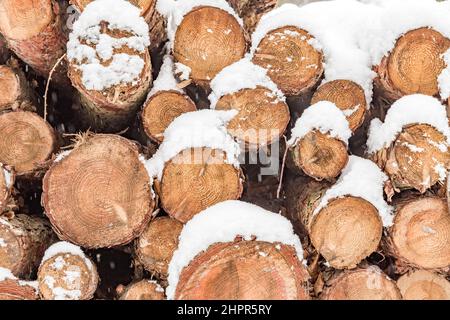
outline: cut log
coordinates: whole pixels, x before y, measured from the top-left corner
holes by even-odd
[[[9,57],[9,51],[7,46],[6,41],[2,35],[0,33],[0,64],[2,64],[6,63]]]
[[[396,213],[393,226],[389,230],[389,236],[387,239],[386,251],[397,258],[397,265],[400,269],[412,267],[431,269],[446,269],[450,264],[450,216],[446,201],[440,198],[427,196],[417,198],[417,195],[406,195],[397,201],[396,206]]]
[[[292,26],[281,27],[266,34],[259,44],[254,54],[252,61],[256,64],[268,70],[268,75],[277,85],[286,96],[290,96],[299,95],[305,93],[314,88],[323,75],[323,55],[310,44],[314,38],[306,31]]]
[[[150,222],[150,223],[139,238],[137,239],[135,252],[138,259],[145,269],[162,280],[166,280],[168,275],[168,266],[175,250],[177,249],[179,236],[183,227],[183,224],[176,220],[168,217],[160,217]]]
[[[309,275],[291,246],[260,241],[237,241],[239,242],[220,243],[212,245],[205,251],[197,255],[182,272],[176,290],[175,299],[182,300],[202,300],[206,299],[213,300],[306,300],[310,299],[308,283]]]
[[[273,9],[277,4],[277,0],[227,0],[227,1],[244,21],[244,25],[249,34],[253,32],[261,17],[266,13]]]
[[[145,103],[142,113],[142,122],[144,130],[149,138],[156,143],[161,143],[164,138],[164,131],[173,120],[183,113],[188,112],[197,111],[196,106],[192,100],[186,95],[174,90],[168,90],[164,91],[160,91],[151,96]]]
[[[36,282],[19,280],[13,275],[9,269],[4,268],[0,267],[0,300],[34,300],[38,299],[37,291]]]
[[[442,56],[450,47],[450,40],[445,37],[440,33],[430,28],[421,28],[407,32],[398,39],[394,48],[388,56],[384,57],[379,66],[375,67],[378,76],[375,80],[375,84],[381,92],[384,97],[391,101],[394,101],[403,96],[409,94],[420,93],[433,96],[439,95],[438,82],[438,77],[446,66],[445,62]]]
[[[0,267],[7,268],[16,276],[26,278],[30,277],[37,268],[43,256],[44,252],[53,240],[53,234],[50,226],[46,220],[37,217],[29,216],[23,214],[19,214],[11,219],[0,217]]]
[[[400,291],[395,282],[393,281],[377,267],[368,267],[370,268],[359,269],[343,272],[338,275],[328,283],[328,287],[324,290],[320,297],[323,300],[401,300],[402,298]]]
[[[315,214],[314,211],[319,204],[322,197],[327,190],[327,185],[313,181],[305,186],[298,198],[296,207],[300,220],[308,231],[313,246],[326,260],[333,268],[340,269],[348,269],[355,268],[361,261],[372,253],[377,249],[381,239],[383,226],[380,216],[376,208],[369,202],[359,197],[347,196],[329,201],[327,205]]]
[[[187,14],[184,17],[177,29],[175,34],[173,54],[176,61],[190,68],[191,72],[190,77],[195,83],[205,89],[209,89],[209,82],[225,67],[243,58],[247,48],[247,36],[245,31],[240,25],[234,16],[227,12],[216,7],[206,6],[196,7]]]
[[[34,95],[27,82],[23,73],[20,69],[4,65],[0,65],[0,111],[8,109],[16,110],[17,109],[32,111],[34,109],[35,99]]]
[[[361,126],[364,120],[367,108],[367,104],[364,91],[357,83],[347,80],[336,80],[327,82],[319,87],[314,94],[311,101],[311,105],[313,105],[320,101],[329,101],[335,104],[340,109],[343,111],[349,123],[350,129],[354,132]]]
[[[74,24],[74,30],[68,44],[69,69],[68,74],[73,85],[79,92],[81,97],[82,111],[87,125],[96,130],[106,132],[117,132],[127,127],[135,116],[146,97],[152,82],[152,66],[149,52],[147,46],[149,42],[148,35],[144,33],[142,26],[146,27],[145,21],[136,14],[134,6],[122,0],[120,4],[126,18],[128,25],[115,30],[114,25],[122,25],[118,21],[122,17],[109,15],[109,21],[97,21],[97,27],[101,30],[93,36],[89,33],[92,28],[92,22],[87,22],[91,14],[87,11],[108,10],[108,2],[93,2],[80,16]],[[105,41],[104,47],[94,45],[103,37],[111,37],[116,39],[117,43]],[[131,48],[126,44],[133,40],[137,42]]]
[[[210,206],[223,201],[239,199],[243,191],[242,178],[241,180],[242,172],[230,164],[225,163],[226,156],[224,152],[216,149],[204,148],[191,148],[183,151],[176,156],[165,165],[160,185],[160,192],[161,204],[165,211],[172,217],[184,223],[191,219],[195,215]]]
[[[0,31],[5,38],[10,49],[21,59],[35,70],[40,75],[44,77],[48,77],[50,72],[57,61],[66,51],[67,36],[64,31],[64,26],[63,15],[66,7],[60,5],[57,1],[51,0],[2,0],[0,3]],[[68,78],[65,75],[66,71],[66,67],[59,67],[52,77],[61,84]]]
[[[373,154],[372,158],[388,175],[393,184],[394,189],[398,192],[404,189],[415,189],[423,193],[438,182],[443,180],[442,174],[450,169],[450,155],[446,137],[442,133],[431,126],[426,124],[412,124],[404,128],[390,147]]]
[[[408,274],[406,274],[400,277],[397,281],[397,285],[400,290],[404,300],[450,300],[450,283],[444,276],[425,270],[418,270]]]
[[[347,145],[341,140],[334,138],[327,134],[324,134],[317,130],[315,130],[310,132],[298,141],[295,145],[290,148],[290,156],[291,154],[293,164],[307,175],[318,181],[324,180],[331,180],[337,177],[348,163],[348,156]]]
[[[283,101],[280,101],[269,89],[259,86],[254,89],[243,89],[236,93],[226,95],[220,98],[215,108],[217,110],[238,110],[238,114],[229,122],[227,127],[230,134],[245,144],[248,149],[254,149],[263,146],[269,145],[274,142],[278,141],[280,137],[284,134],[290,119],[289,109],[287,104]]]
[[[165,300],[164,290],[157,282],[149,280],[144,280],[131,284],[124,288],[119,288],[120,300]]]
[[[15,111],[0,114],[0,162],[13,168],[16,174],[20,176],[32,177],[41,175],[46,163],[56,149],[57,143],[55,132],[51,126],[43,119],[35,113],[26,111]]]
[[[61,160],[53,164],[44,177],[42,203],[55,231],[61,239],[66,239],[83,247],[90,248],[110,247],[128,243],[141,234],[151,217],[151,213],[155,205],[147,172],[139,157],[138,147],[132,142],[119,136],[100,134],[87,138],[76,146],[70,153]]]
[[[46,252],[38,271],[38,275],[39,293],[42,299],[47,300],[88,300],[92,298],[97,288],[98,282],[98,274],[94,263],[86,257],[79,247],[63,242],[58,242],[49,248]]]

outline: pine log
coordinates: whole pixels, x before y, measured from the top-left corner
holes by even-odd
[[[35,288],[30,285],[24,283],[20,280],[16,279],[5,279],[0,282],[0,300],[38,300],[38,295]]]
[[[190,68],[191,71],[190,76],[194,83],[207,90],[210,82],[223,68],[243,58],[247,50],[247,35],[245,31],[231,14],[219,8],[208,6],[198,6],[184,16],[183,20],[176,30],[173,51],[173,55],[176,61]]]
[[[277,0],[226,0],[233,8],[243,20],[245,28],[248,32],[250,34],[255,30],[256,26],[263,15],[273,9],[277,4]]]
[[[278,243],[271,243],[260,241],[238,241],[236,242],[212,244],[207,250],[197,255],[188,266],[183,269],[175,293],[175,299],[182,300],[218,300],[244,300],[248,299],[257,300],[309,300],[309,274],[295,253],[293,247]]]
[[[433,272],[425,270],[416,270],[411,273],[403,275],[397,280],[397,284],[402,294],[404,300],[450,300],[450,282],[443,276]]]
[[[35,109],[36,101],[34,93],[29,86],[24,74],[19,68],[11,65],[0,65],[0,112],[8,109],[15,110],[19,109],[32,111]]]
[[[51,166],[44,177],[42,203],[55,231],[61,239],[66,239],[74,243],[87,248],[110,247],[128,243],[141,234],[151,217],[155,205],[147,172],[139,157],[138,147],[132,142],[119,136],[113,135],[99,134],[84,139],[65,157]]]
[[[0,31],[3,35],[10,49],[21,59],[35,70],[40,75],[44,77],[48,77],[50,72],[57,61],[66,51],[67,36],[64,30],[64,23],[63,18],[65,7],[55,0],[2,0],[0,3]],[[53,77],[57,83],[63,83],[67,80],[65,67],[58,67]]]
[[[204,148],[193,148],[182,151],[165,165],[159,188],[159,192],[162,208],[172,217],[184,223],[191,219],[194,215],[214,204],[227,200],[234,200],[239,199],[242,194],[243,189],[242,178],[242,172],[230,164],[225,163],[225,153],[216,149]]]
[[[177,249],[179,236],[183,227],[182,223],[169,217],[164,216],[151,221],[140,237],[136,241],[135,250],[138,260],[144,267],[148,271],[163,281],[167,279],[168,273],[168,266],[175,250]]]
[[[313,38],[310,34],[305,31],[292,26],[288,26],[276,29],[266,34],[259,44],[254,54],[252,61],[256,64],[268,70],[267,73],[272,80],[286,96],[296,96],[307,92],[311,90],[317,85],[323,74],[323,57],[322,53],[315,49],[310,43]]]
[[[11,219],[0,217],[0,267],[8,269],[17,277],[26,278],[30,277],[37,268],[43,256],[44,252],[53,240],[53,234],[50,226],[46,220],[40,218],[21,214],[19,214]]]
[[[144,279],[138,282],[131,284],[124,288],[120,287],[118,290],[120,295],[120,300],[165,300],[164,290],[159,284],[154,281]]]

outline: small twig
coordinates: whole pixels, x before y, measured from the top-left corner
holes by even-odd
[[[66,53],[59,58],[52,68],[49,74],[49,76],[46,85],[44,96],[44,120],[47,120],[47,105],[48,107],[47,100],[48,92],[50,83],[52,79],[53,74],[55,71],[57,67],[66,56]]]
[[[283,179],[284,173],[285,164],[288,150],[287,141],[286,136],[283,136],[285,143],[285,151],[283,157],[282,165],[280,175],[280,179],[277,191],[277,199],[281,198],[280,197],[282,186]]]

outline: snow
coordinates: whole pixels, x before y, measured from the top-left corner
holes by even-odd
[[[6,186],[8,189],[12,187],[13,181],[13,177],[10,171],[9,171],[4,168],[2,168],[5,181]]]
[[[168,286],[166,290],[168,299],[174,299],[175,291],[182,271],[196,255],[208,249],[210,245],[217,243],[233,242],[236,236],[241,236],[246,240],[252,240],[253,237],[260,241],[264,241],[273,243],[278,242],[294,247],[296,251],[298,259],[303,261],[303,253],[302,246],[298,237],[294,232],[291,223],[284,217],[279,214],[271,212],[252,204],[236,200],[229,200],[212,206],[198,214],[185,225],[179,237],[179,243],[178,248],[174,253],[169,266]]]
[[[150,92],[148,98],[160,91],[174,90],[182,93],[183,91],[177,87],[178,82],[175,78],[174,73],[174,64],[173,59],[170,55],[166,55],[163,60],[163,63],[157,78],[153,83],[153,87]]]
[[[175,64],[175,74],[179,75],[180,80],[188,80],[192,71],[192,70],[190,67],[178,62],[176,63]]]
[[[0,238],[0,248],[3,248],[7,246],[7,245],[4,239],[2,238]]]
[[[265,69],[252,63],[248,56],[226,67],[215,76],[210,85],[212,91],[209,97],[211,104],[211,109],[214,109],[219,99],[226,95],[236,93],[243,89],[254,89],[259,86],[269,89],[277,99],[279,101],[285,101],[285,98],[283,94],[278,88],[276,84],[269,78]]]
[[[374,162],[355,156],[350,156],[348,164],[343,170],[341,175],[337,182],[331,188],[327,190],[313,214],[318,214],[322,209],[326,207],[330,200],[347,196],[359,197],[368,201],[377,209],[380,216],[385,227],[391,226],[393,221],[392,207],[388,205],[384,199],[384,183],[389,179]]]
[[[57,255],[64,254],[74,255],[81,257],[84,261],[89,270],[93,270],[93,266],[91,260],[87,258],[83,252],[80,247],[65,241],[61,241],[51,245],[45,252],[41,264],[48,260]]]
[[[169,41],[169,45],[172,49],[174,41],[176,30],[181,23],[184,18],[184,16],[197,7],[202,6],[209,6],[218,8],[223,10],[227,12],[233,16],[242,27],[243,25],[243,21],[236,13],[230,5],[224,0],[157,0],[156,7],[157,11],[167,19],[167,32]]]
[[[134,83],[138,81],[145,64],[144,60],[138,55],[130,55],[123,53],[114,54],[114,50],[125,46],[139,53],[143,53],[150,44],[149,35],[149,28],[146,22],[140,15],[140,9],[125,0],[98,0],[88,4],[78,20],[74,23],[67,47],[67,57],[81,72],[83,85],[89,90],[104,90],[116,85]],[[100,21],[108,22],[108,30],[116,30],[125,31],[131,34],[127,37],[115,38],[101,32]],[[110,59],[110,63],[105,65]]]
[[[387,113],[384,124],[378,118],[373,119],[370,125],[368,138],[367,142],[368,152],[373,153],[389,146],[394,142],[397,136],[402,130],[406,126],[410,124],[427,124],[432,126],[446,136],[447,140],[445,145],[438,147],[445,153],[450,143],[450,130],[447,118],[446,109],[436,98],[419,94],[413,95],[405,96],[396,101],[390,108]]]
[[[438,77],[438,84],[440,91],[440,95],[441,99],[446,100],[450,97],[450,49],[443,54],[442,58],[443,58],[446,65],[446,66]]]
[[[289,146],[295,145],[297,141],[304,137],[308,133],[314,130],[319,130],[322,134],[327,134],[342,141],[347,144],[352,132],[349,127],[349,124],[344,114],[334,103],[326,101],[321,101],[312,105],[305,110],[300,118],[296,122],[294,127],[291,132],[291,137],[288,141]]]
[[[6,268],[0,267],[0,282],[7,280],[11,280],[15,281],[17,280],[19,285],[22,286],[28,286],[32,287],[36,292],[38,289],[38,285],[37,281],[30,281],[20,280],[15,277],[11,271],[11,270]]]
[[[206,110],[201,110],[182,114],[173,121],[164,132],[164,140],[157,151],[150,160],[145,161],[145,165],[150,177],[156,177],[161,180],[163,171],[165,164],[182,151],[190,148],[205,147],[222,150],[225,152],[226,156],[225,162],[234,165],[237,169],[239,165],[238,157],[240,153],[240,149],[239,145],[228,132],[226,127],[228,122],[237,114],[237,110],[226,111]]]
[[[56,156],[54,162],[55,163],[62,161],[63,159],[69,155],[72,151],[73,150],[66,150],[59,152]]]
[[[146,280],[150,283],[155,285],[155,291],[158,292],[165,293],[165,290],[164,289],[157,281],[153,280]]]

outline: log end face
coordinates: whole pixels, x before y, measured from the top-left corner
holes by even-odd
[[[164,289],[155,282],[144,279],[136,283],[130,285],[126,287],[124,293],[120,296],[120,300],[165,300]]]
[[[0,65],[0,111],[4,110],[12,106],[19,96],[20,94],[20,83],[19,79],[14,70],[9,67],[4,65]]]
[[[445,277],[427,270],[418,270],[402,276],[397,280],[397,284],[402,294],[404,300],[450,300],[450,282]]]

